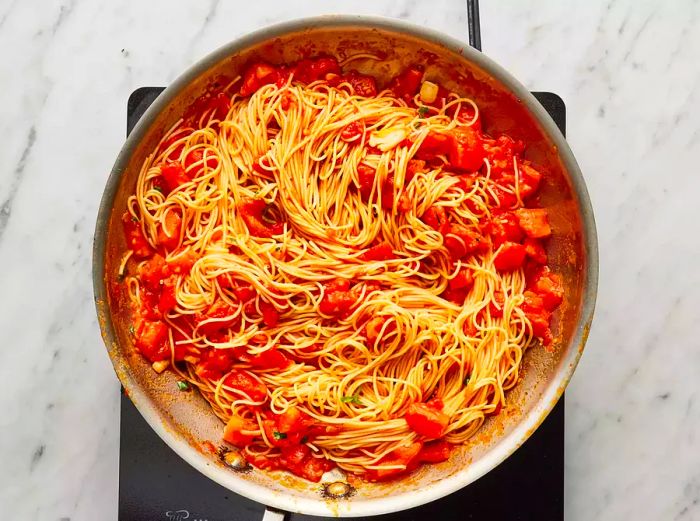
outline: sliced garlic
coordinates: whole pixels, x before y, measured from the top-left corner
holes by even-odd
[[[420,93],[420,99],[425,103],[432,103],[436,100],[438,93],[438,86],[430,81],[424,81],[421,86]]]
[[[369,145],[375,147],[384,152],[394,148],[405,139],[406,139],[407,135],[406,129],[402,127],[394,127],[390,128],[385,128],[378,131],[372,132],[369,138]]]
[[[152,369],[158,373],[161,373],[166,369],[168,368],[170,364],[170,360],[165,360],[161,361],[157,361],[152,364]]]

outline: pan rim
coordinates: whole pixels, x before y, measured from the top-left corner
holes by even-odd
[[[507,71],[490,58],[461,41],[437,31],[387,17],[356,15],[323,15],[282,22],[252,32],[223,45],[195,63],[173,81],[158,97],[135,126],[119,153],[107,181],[99,207],[93,244],[93,288],[101,332],[119,379],[137,408],[153,430],[181,457],[200,472],[228,489],[263,504],[284,510],[312,515],[348,517],[376,515],[412,508],[443,497],[475,481],[505,460],[528,439],[557,403],[578,364],[593,317],[598,283],[598,249],[595,222],[587,189],[580,169],[567,142],[550,116],[529,91]],[[383,30],[422,39],[441,46],[476,64],[518,97],[555,145],[573,188],[573,194],[580,209],[585,261],[580,314],[568,354],[560,361],[561,369],[544,389],[542,396],[530,413],[523,417],[510,434],[503,438],[474,463],[450,476],[418,491],[397,493],[388,497],[333,503],[320,499],[305,498],[283,493],[274,493],[267,487],[242,479],[224,468],[214,465],[191,445],[168,428],[155,404],[140,388],[129,372],[119,371],[120,359],[110,351],[110,346],[118,344],[110,313],[105,276],[105,262],[107,231],[113,204],[122,175],[133,152],[155,119],[184,88],[213,65],[237,52],[271,39],[303,30],[348,28],[351,27]]]

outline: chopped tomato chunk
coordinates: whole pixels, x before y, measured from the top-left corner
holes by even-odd
[[[454,168],[465,171],[470,172],[478,170],[483,164],[485,153],[480,132],[471,128],[460,128],[454,129],[449,151],[449,159],[450,163]]]
[[[319,305],[319,309],[324,315],[339,316],[343,316],[349,314],[356,302],[356,297],[350,291],[350,284],[348,280],[342,279],[337,279],[334,281],[330,282],[325,285],[325,289],[324,296]]]
[[[151,362],[166,360],[170,358],[170,350],[167,344],[168,334],[168,325],[159,320],[137,319],[137,326],[135,329],[135,345],[144,356]]]
[[[416,158],[421,159],[429,160],[441,155],[446,155],[450,152],[452,139],[450,135],[430,131],[421,144],[416,154]]]
[[[336,59],[331,57],[321,57],[313,59],[304,59],[299,61],[294,67],[294,77],[299,81],[303,83],[311,83],[315,81],[327,79],[329,75],[339,75],[341,71],[338,63]]]
[[[363,120],[358,120],[350,123],[342,129],[340,137],[343,141],[350,142],[359,140],[365,132],[365,125]]]
[[[427,225],[444,235],[448,232],[450,225],[445,208],[440,206],[432,206],[427,209],[421,218]]]
[[[359,191],[363,200],[369,200],[373,187],[376,173],[375,169],[363,163],[360,163],[357,168]]]
[[[237,310],[222,300],[216,300],[205,313],[200,313],[196,314],[197,329],[201,333],[206,335],[214,333],[224,328],[230,327],[239,320],[239,316],[234,316]]]
[[[395,468],[369,469],[364,476],[370,481],[383,481],[411,471],[419,464],[417,458],[422,448],[423,444],[420,442],[415,442],[406,446],[397,448],[389,454],[380,460],[379,465],[391,466]]]
[[[138,220],[136,220],[127,212],[125,212],[122,217],[122,221],[127,245],[129,249],[133,251],[133,255],[138,258],[144,258],[150,256],[153,252],[152,248],[143,234]]]
[[[519,188],[520,195],[523,200],[533,195],[538,189],[542,176],[542,174],[528,164],[521,164],[519,167],[519,171],[521,176]]]
[[[514,213],[510,212],[502,212],[504,213],[495,214],[490,221],[485,224],[484,229],[491,236],[495,248],[508,241],[519,243],[523,238],[523,232]]]
[[[473,284],[474,280],[472,270],[468,268],[462,268],[455,276],[455,277],[449,280],[448,284],[449,288],[454,290],[470,288]]]
[[[535,262],[543,265],[547,263],[547,256],[544,248],[539,240],[536,239],[526,238],[523,244],[525,248],[527,257],[531,259]]]
[[[515,214],[518,220],[520,226],[526,235],[530,238],[539,239],[547,237],[551,235],[551,228],[548,221],[548,214],[546,209],[528,209],[524,208],[516,211]]]
[[[437,407],[431,404],[419,403],[412,403],[409,407],[405,417],[406,421],[411,429],[415,432],[428,438],[439,438],[443,436],[449,422],[449,417],[441,411],[442,407]]]
[[[343,79],[351,85],[355,95],[365,97],[373,97],[377,95],[376,81],[374,77],[361,74],[355,70],[352,70],[344,75]]]
[[[243,73],[243,82],[239,92],[241,96],[249,96],[255,92],[261,87],[267,84],[274,83],[278,80],[278,70],[273,66],[264,62],[258,62],[250,65]]]
[[[389,85],[389,89],[398,97],[404,99],[407,103],[411,103],[414,97],[418,92],[420,88],[423,75],[423,71],[417,66],[412,66],[406,69],[392,80]]]
[[[175,249],[178,245],[180,240],[180,232],[182,224],[182,218],[178,212],[174,211],[168,211],[165,215],[164,222],[159,223],[157,241],[159,245],[164,247],[169,250]]]
[[[512,242],[505,242],[496,256],[494,260],[494,265],[498,271],[504,272],[507,271],[512,271],[521,267],[522,267],[526,255],[526,251],[523,245]]]
[[[396,259],[396,257],[391,246],[388,242],[383,242],[379,244],[370,248],[361,255],[360,255],[359,259],[366,261],[380,261]]]
[[[268,205],[261,199],[248,199],[239,205],[239,211],[248,228],[252,236],[269,238],[276,235],[282,234],[284,230],[284,223],[274,221],[268,218],[269,224],[266,220],[265,214],[268,209]]]
[[[174,309],[177,305],[176,293],[177,279],[176,275],[172,275],[162,281],[162,287],[158,306],[161,313],[165,314]]]
[[[238,390],[244,393],[252,400],[256,402],[263,401],[267,396],[267,388],[264,383],[259,381],[246,371],[233,369],[225,377],[223,383],[227,387]]]
[[[485,244],[483,236],[477,231],[458,224],[451,224],[449,230],[445,236],[444,244],[453,259],[459,259],[482,249]]]
[[[448,460],[452,449],[452,444],[445,441],[436,441],[434,442],[426,443],[419,452],[417,457],[420,462],[431,463],[437,463]]]
[[[275,347],[258,354],[250,357],[249,362],[253,367],[264,369],[286,369],[292,362],[284,354]]]
[[[542,297],[545,309],[552,311],[562,303],[564,293],[562,284],[559,276],[551,272],[547,267],[543,267],[538,272],[529,286]]]
[[[161,168],[161,175],[168,191],[168,192],[172,192],[181,185],[191,181],[190,177],[186,174],[185,170],[179,162],[172,162],[168,161]]]
[[[242,448],[249,444],[253,441],[254,436],[247,434],[243,434],[242,431],[252,431],[257,430],[257,425],[244,419],[243,417],[233,414],[227,423],[224,429],[223,440],[235,446]]]

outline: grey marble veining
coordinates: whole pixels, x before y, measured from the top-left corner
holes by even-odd
[[[274,22],[313,14],[343,12],[387,15],[419,23],[466,40],[466,7],[460,0],[288,1],[226,2],[222,0],[125,2],[73,0],[41,2],[0,1],[0,93],[0,266],[4,297],[0,302],[0,381],[4,384],[0,399],[0,512],[15,520],[116,519],[118,436],[118,385],[101,343],[92,304],[90,248],[97,205],[109,171],[124,138],[126,98],[136,86],[165,85],[195,60],[238,35]],[[596,318],[584,357],[567,393],[566,472],[566,520],[700,520],[700,348],[696,334],[700,296],[698,212],[700,135],[700,1],[526,1],[482,0],[482,39],[484,50],[534,90],[555,90],[568,106],[568,137],[586,178],[597,218],[601,255],[601,278]]]

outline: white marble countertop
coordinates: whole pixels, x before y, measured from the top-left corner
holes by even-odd
[[[116,518],[118,437],[118,384],[99,337],[92,299],[90,252],[96,211],[106,177],[124,139],[126,98],[138,86],[167,84],[181,71],[214,48],[246,32],[277,21],[319,13],[346,12],[392,16],[428,26],[466,40],[466,10],[463,0],[284,1],[228,2],[180,1],[126,2],[59,0],[53,2],[0,0],[0,94],[0,266],[4,297],[0,302],[1,361],[0,428],[0,510],[4,517],[22,520],[96,520]],[[700,3],[621,0],[524,2],[488,0],[481,7],[484,50],[534,90],[552,90],[561,95],[568,105],[568,137],[588,184],[599,227],[601,272],[597,314],[585,354],[567,393],[566,458],[566,520],[700,520],[700,347],[696,330],[700,306],[698,209],[700,132]]]

